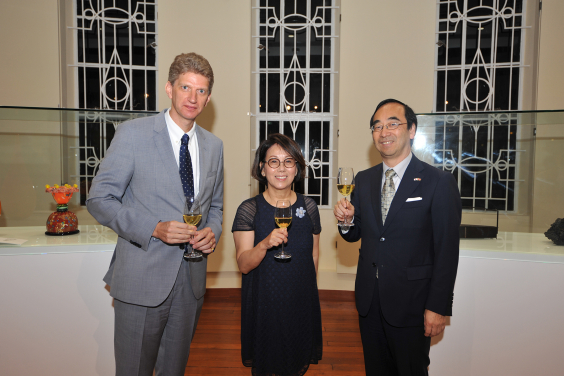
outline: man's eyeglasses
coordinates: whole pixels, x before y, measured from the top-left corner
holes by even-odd
[[[371,131],[374,132],[381,132],[385,126],[387,130],[393,130],[397,129],[400,125],[406,124],[408,123],[401,123],[397,121],[393,121],[384,125],[380,124],[378,125],[372,124],[370,127]]]
[[[283,162],[276,158],[271,158],[266,162],[270,168],[277,169],[280,165],[280,163],[283,163],[286,168],[290,168],[295,167],[296,163],[295,159],[291,158],[286,158]]]

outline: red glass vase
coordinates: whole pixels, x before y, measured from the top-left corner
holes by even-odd
[[[57,211],[53,212],[48,218],[46,224],[47,232],[46,230],[45,235],[58,236],[70,235],[79,233],[78,226],[78,220],[75,214],[68,210],[68,203],[72,197],[73,193],[72,191],[61,191],[57,192],[50,192],[57,203]]]

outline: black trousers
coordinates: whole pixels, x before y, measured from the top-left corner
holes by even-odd
[[[410,327],[395,327],[386,322],[382,314],[379,296],[378,281],[377,278],[372,303],[367,316],[359,316],[359,325],[363,347],[365,366],[367,376],[428,376],[430,342],[430,337],[424,337],[424,326]]]

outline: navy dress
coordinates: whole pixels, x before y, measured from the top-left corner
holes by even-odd
[[[319,234],[321,230],[319,214],[317,206],[311,198],[297,194],[297,200],[292,206],[292,222],[289,228],[288,242],[285,246],[285,250],[292,254],[292,258],[282,262],[274,258],[273,254],[279,251],[279,247],[271,248],[257,268],[242,276],[242,305],[241,332],[242,360],[244,365],[252,368],[252,375],[261,376],[300,376],[305,374],[310,364],[317,364],[322,357],[322,337],[321,316],[315,269],[312,255],[313,243],[313,234]],[[274,219],[274,209],[261,194],[244,202],[239,206],[234,222],[232,231],[255,231],[255,246],[269,235],[276,226]]]

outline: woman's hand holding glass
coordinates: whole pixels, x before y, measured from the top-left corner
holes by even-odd
[[[275,213],[275,222],[279,228],[283,229],[287,229],[290,225],[292,221],[292,208],[290,200],[278,200],[276,204]],[[291,254],[284,251],[284,241],[281,245],[281,251],[274,254],[274,257],[278,259],[289,259],[293,256]],[[287,232],[286,235],[287,238]]]
[[[267,250],[272,248],[277,247],[284,243],[287,243],[288,239],[288,232],[287,228],[275,228],[262,242]]]

